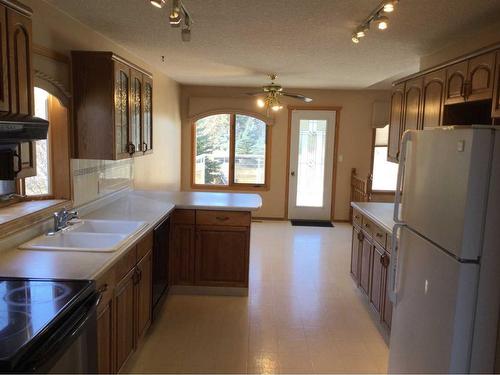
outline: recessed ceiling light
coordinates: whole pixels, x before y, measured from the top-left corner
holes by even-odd
[[[151,5],[152,5],[158,8],[162,8],[165,3],[165,0],[150,0]]]

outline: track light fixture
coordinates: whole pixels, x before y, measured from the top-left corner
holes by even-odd
[[[168,17],[169,23],[171,27],[178,28],[181,26],[183,20],[184,20],[184,24],[181,31],[181,36],[182,40],[186,42],[191,40],[191,27],[193,23],[192,17],[190,15],[183,3],[182,0],[150,0],[151,5],[157,8],[162,8],[166,3],[168,1],[170,2],[170,9]]]
[[[376,25],[378,30],[386,30],[389,25],[389,19],[385,14],[393,12],[395,8],[395,6],[400,0],[384,0],[379,4],[361,24],[361,25],[356,28],[352,35],[351,39],[354,44],[358,44],[361,38],[365,37],[366,33],[369,29],[372,22]]]

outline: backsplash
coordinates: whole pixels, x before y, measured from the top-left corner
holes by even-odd
[[[71,159],[71,164],[74,206],[77,207],[83,204],[88,203],[124,188],[131,187],[133,182],[133,159],[127,159],[116,161],[91,160],[77,159]]]

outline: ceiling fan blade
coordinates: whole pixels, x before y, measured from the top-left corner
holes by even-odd
[[[252,93],[244,93],[247,95],[252,96],[256,96],[263,95],[266,93],[260,92],[256,92]]]
[[[281,94],[285,96],[286,96],[301,100],[307,103],[311,102],[314,100],[310,98],[300,94],[296,94],[292,93],[282,92]]]

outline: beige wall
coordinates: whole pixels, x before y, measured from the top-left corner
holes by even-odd
[[[349,216],[349,204],[350,178],[351,168],[355,167],[361,175],[368,175],[370,169],[372,136],[371,122],[372,118],[372,109],[374,101],[389,101],[389,91],[361,90],[354,91],[348,90],[309,90],[301,89],[292,91],[299,91],[314,99],[313,106],[341,106],[339,134],[339,153],[334,219],[339,220],[346,220]],[[216,109],[236,109],[250,111],[256,111],[255,101],[243,94],[256,88],[240,88],[189,86],[181,86],[182,142],[182,190],[190,190],[191,162],[191,137],[189,117],[203,110]],[[286,199],[284,195],[286,180],[286,160],[288,117],[288,112],[285,107],[282,111],[275,115],[275,122],[272,127],[271,173],[270,190],[259,192],[263,200],[263,206],[255,215],[260,217],[283,218]],[[191,100],[206,103],[206,108],[190,108],[190,98],[210,98],[214,100]],[[292,100],[283,100],[284,104],[297,105],[302,103]]]
[[[153,75],[154,83],[153,116],[154,130],[154,153],[134,160],[132,168],[135,186],[139,188],[148,188],[178,190],[180,186],[180,138],[179,85],[174,81],[142,60],[131,51],[127,50],[68,15],[42,0],[22,0],[33,9],[33,38],[35,44],[70,57],[70,50],[102,50],[111,51],[150,71]],[[35,58],[34,63],[34,69],[40,69],[52,75],[54,71],[61,72],[59,68],[48,66],[46,59]],[[104,164],[99,161],[88,161],[88,168],[101,168]],[[64,79],[60,77],[54,77],[66,84]],[[84,201],[92,200],[92,196],[87,196]],[[111,166],[112,162],[106,162],[106,166]],[[97,192],[99,187],[94,187]],[[99,197],[98,193],[95,198]]]
[[[468,33],[464,35],[459,34],[447,44],[434,53],[421,57],[420,62],[420,70],[426,69],[432,67],[473,51],[492,45],[496,43],[500,43],[500,20],[494,24],[486,26],[482,28],[478,28],[475,33]]]

